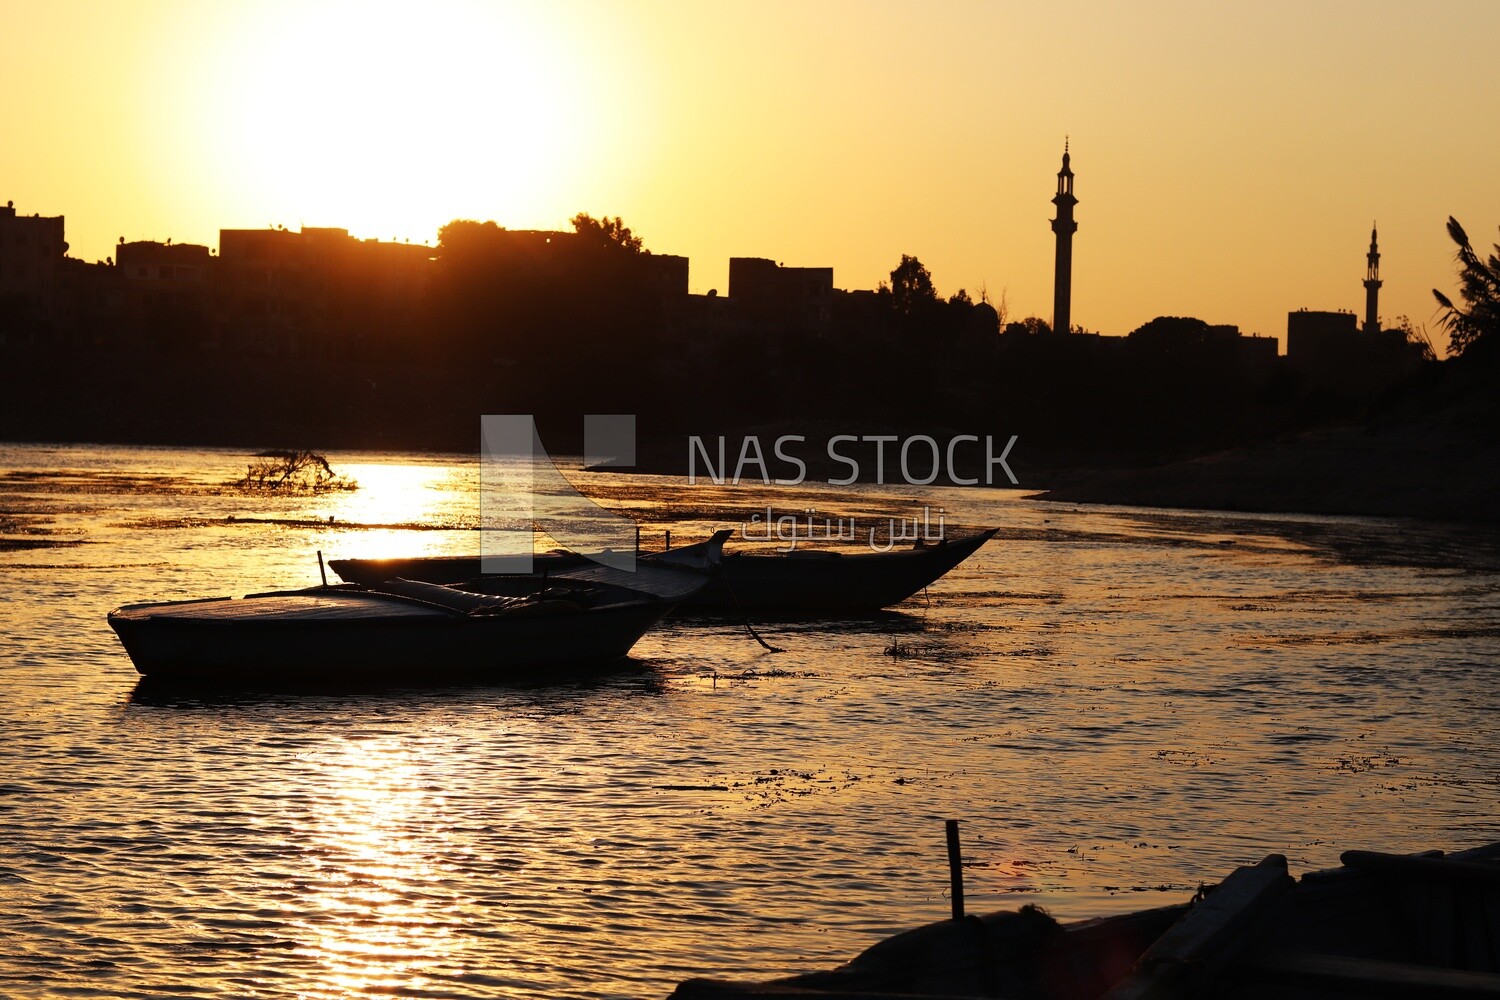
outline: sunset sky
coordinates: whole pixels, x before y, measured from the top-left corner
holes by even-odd
[[[725,289],[729,256],[765,256],[793,266],[833,266],[838,288],[873,288],[907,252],[929,266],[939,291],[1005,296],[1012,318],[1052,313],[1052,197],[1065,135],[1070,136],[1078,197],[1073,319],[1087,329],[1121,335],[1157,315],[1188,315],[1282,337],[1290,309],[1363,309],[1364,258],[1372,220],[1380,226],[1384,320],[1404,314],[1436,333],[1431,287],[1456,287],[1445,219],[1454,214],[1486,248],[1500,237],[1500,132],[1493,115],[1500,2],[1257,2],[1232,8],[1193,2],[732,3],[649,0],[582,2],[70,2],[5,5],[0,196],[23,214],[65,215],[72,256],[102,260],[120,237],[216,244],[219,228],[340,225],[358,236],[432,241],[451,218],[491,219],[509,228],[566,228],[573,213],[620,215],[653,251],[690,256],[693,290]]]

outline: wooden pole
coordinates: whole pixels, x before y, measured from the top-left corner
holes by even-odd
[[[326,577],[326,572],[323,557],[321,550],[317,550],[317,555],[320,572],[320,576],[322,581],[322,586],[327,587],[328,583]]]
[[[670,550],[671,546],[671,533],[670,529],[665,531],[665,549]]]
[[[951,891],[952,913],[952,920],[962,920],[965,914],[961,851],[959,840],[959,820],[951,819],[946,821],[946,832]]]

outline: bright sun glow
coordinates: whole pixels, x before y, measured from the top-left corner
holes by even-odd
[[[588,123],[582,96],[587,90],[551,28],[519,9],[490,4],[454,2],[419,6],[390,3],[280,4],[239,8],[243,23],[227,34],[212,73],[217,85],[207,89],[210,139],[233,186],[279,217],[238,224],[340,225],[364,237],[433,240],[438,227],[456,217],[494,217],[530,221],[544,214],[572,188]]]

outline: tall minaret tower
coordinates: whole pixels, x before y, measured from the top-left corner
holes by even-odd
[[[1367,276],[1363,283],[1366,290],[1366,314],[1363,330],[1366,334],[1378,334],[1380,330],[1378,315],[1378,291],[1382,284],[1379,275],[1379,262],[1380,256],[1377,245],[1377,232],[1372,224],[1371,244],[1367,256]]]
[[[1073,218],[1073,209],[1077,202],[1073,192],[1074,175],[1071,168],[1067,140],[1062,160],[1062,167],[1058,174],[1057,192],[1052,201],[1057,207],[1057,218],[1051,221],[1051,227],[1057,238],[1055,266],[1053,329],[1056,334],[1068,334],[1071,330],[1071,314],[1070,309],[1071,289],[1072,237],[1078,227]]]

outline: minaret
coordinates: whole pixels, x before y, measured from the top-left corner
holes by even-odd
[[[1367,276],[1363,283],[1366,290],[1366,316],[1363,329],[1366,334],[1378,334],[1380,330],[1378,318],[1378,291],[1382,284],[1379,275],[1379,257],[1376,228],[1372,225],[1371,243],[1367,258]]]
[[[1071,331],[1071,316],[1070,309],[1071,287],[1072,237],[1078,226],[1073,218],[1073,208],[1077,201],[1073,193],[1073,173],[1070,168],[1070,159],[1067,140],[1062,160],[1062,167],[1058,174],[1057,192],[1052,201],[1057,207],[1057,218],[1051,221],[1051,227],[1057,238],[1055,266],[1053,332],[1065,335]]]

